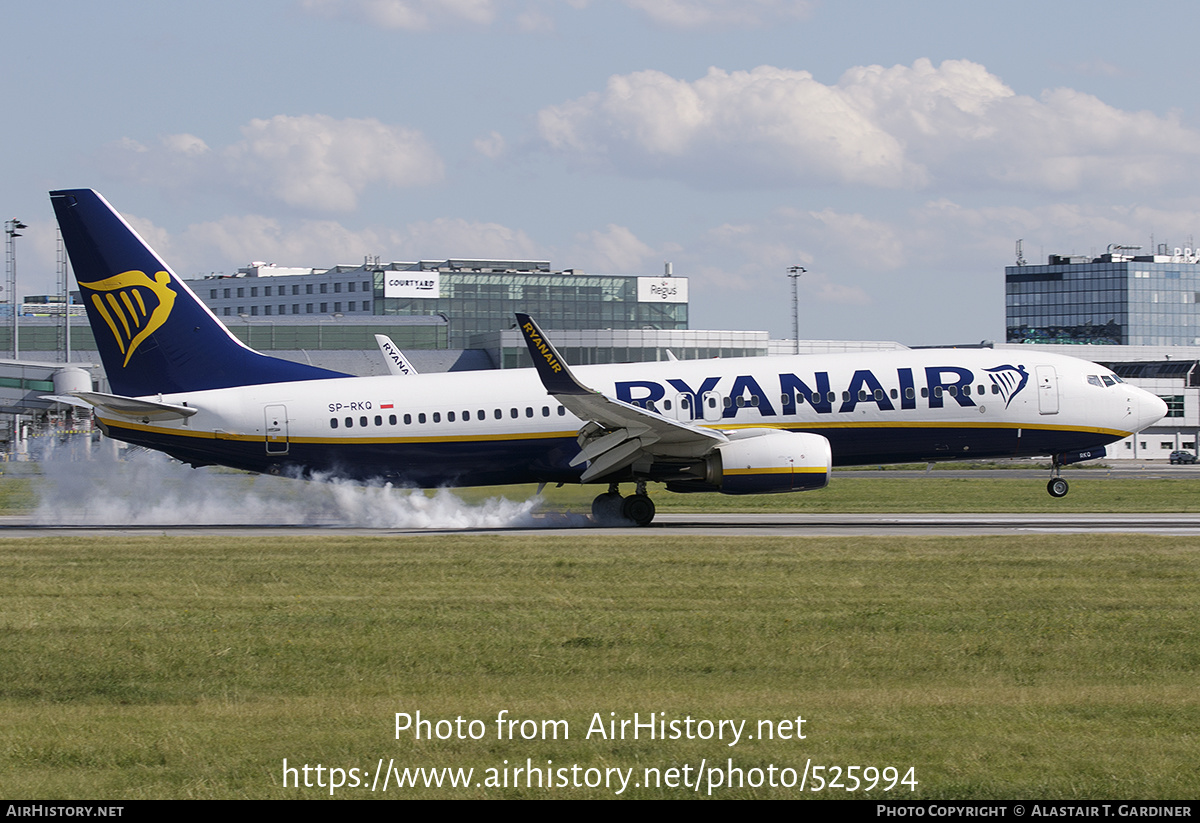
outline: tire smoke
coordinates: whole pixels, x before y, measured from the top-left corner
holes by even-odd
[[[98,449],[87,459],[77,459],[70,448],[59,448],[44,456],[35,517],[37,523],[58,525],[163,526],[285,526],[312,525],[338,527],[428,529],[460,529],[584,525],[586,517],[551,518],[535,517],[542,500],[537,496],[519,502],[500,497],[469,504],[445,488],[429,496],[422,490],[395,488],[389,484],[365,485],[332,479],[305,481],[212,468],[192,469],[156,452],[129,452],[120,460],[108,449]]]

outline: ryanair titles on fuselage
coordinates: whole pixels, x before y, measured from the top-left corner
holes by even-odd
[[[675,395],[688,397],[690,408],[698,411],[704,408],[705,398],[715,393],[735,401],[721,407],[722,418],[734,418],[745,404],[736,402],[740,398],[750,398],[762,417],[795,413],[797,402],[808,405],[819,414],[852,412],[861,404],[873,404],[881,411],[916,409],[918,404],[930,408],[943,408],[949,399],[962,407],[974,407],[985,398],[979,393],[985,385],[1007,406],[1028,385],[1029,373],[1023,365],[1003,365],[986,369],[986,384],[969,369],[959,366],[926,366],[919,375],[911,368],[897,368],[891,391],[871,369],[857,369],[839,393],[832,389],[829,372],[816,371],[810,381],[791,373],[778,373],[778,390],[771,384],[769,393],[753,375],[738,375],[725,385],[721,376],[707,377],[694,386],[676,377],[663,382],[648,380],[616,381],[615,388],[617,399],[651,409],[659,409],[661,401]]]

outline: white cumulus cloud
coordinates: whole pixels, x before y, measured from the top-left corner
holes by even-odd
[[[497,3],[492,0],[302,0],[301,7],[312,13],[334,18],[343,18],[384,28],[414,31],[423,31],[454,24],[490,25],[496,17]]]
[[[656,273],[644,271],[648,259],[654,254],[654,250],[640,239],[627,227],[609,224],[602,230],[596,230],[577,236],[575,245],[566,253],[572,267],[599,273]]]
[[[150,145],[126,138],[106,148],[106,167],[117,176],[156,185],[249,191],[259,199],[283,203],[299,209],[318,212],[343,212],[355,209],[361,194],[371,186],[398,188],[428,185],[442,180],[445,164],[424,135],[415,129],[386,124],[372,118],[338,119],[325,115],[277,116],[266,119],[256,119],[242,127],[243,139],[224,147],[212,148],[200,138],[189,134],[169,135]]]
[[[743,188],[830,184],[909,189],[998,187],[1052,192],[1194,187],[1200,166],[1200,135],[1171,115],[1124,111],[1071,88],[1049,90],[1037,98],[1017,94],[983,66],[966,60],[949,60],[937,65],[923,58],[908,66],[851,68],[833,85],[821,83],[808,72],[762,66],[747,72],[712,69],[693,82],[655,70],[610,77],[604,89],[539,111],[538,130],[546,145],[577,163],[614,169],[630,176],[654,175],[705,188]]]
[[[295,206],[340,211],[355,209],[358,195],[370,184],[381,183],[396,187],[426,185],[442,178],[443,163],[426,139],[416,130],[384,124],[372,118],[338,120],[325,115],[290,116],[278,115],[268,120],[254,120],[241,130],[245,139],[225,149],[224,158],[233,172],[260,195]]]
[[[779,21],[802,19],[810,15],[814,4],[808,0],[624,0],[627,6],[643,13],[656,23],[675,28],[699,28],[723,26],[756,27]]]

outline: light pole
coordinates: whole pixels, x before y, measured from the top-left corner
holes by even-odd
[[[17,230],[26,229],[27,225],[15,218],[5,223],[6,245],[6,286],[8,290],[8,297],[12,310],[12,337],[13,359],[19,359],[18,326],[18,317],[20,308],[17,296],[16,273],[15,238],[21,236]]]
[[[793,266],[788,268],[788,275],[791,279],[793,310],[792,314],[794,346],[794,353],[799,355],[799,332],[798,309],[798,281],[801,275],[806,272],[806,268],[799,266]]]

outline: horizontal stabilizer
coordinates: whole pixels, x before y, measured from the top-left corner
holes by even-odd
[[[93,405],[77,397],[66,395],[41,395],[38,399],[45,401],[50,402],[73,406],[79,408],[92,409]]]
[[[96,392],[74,392],[72,394],[99,410],[129,418],[158,421],[176,419],[185,419],[197,413],[197,409],[189,406],[165,403]]]

